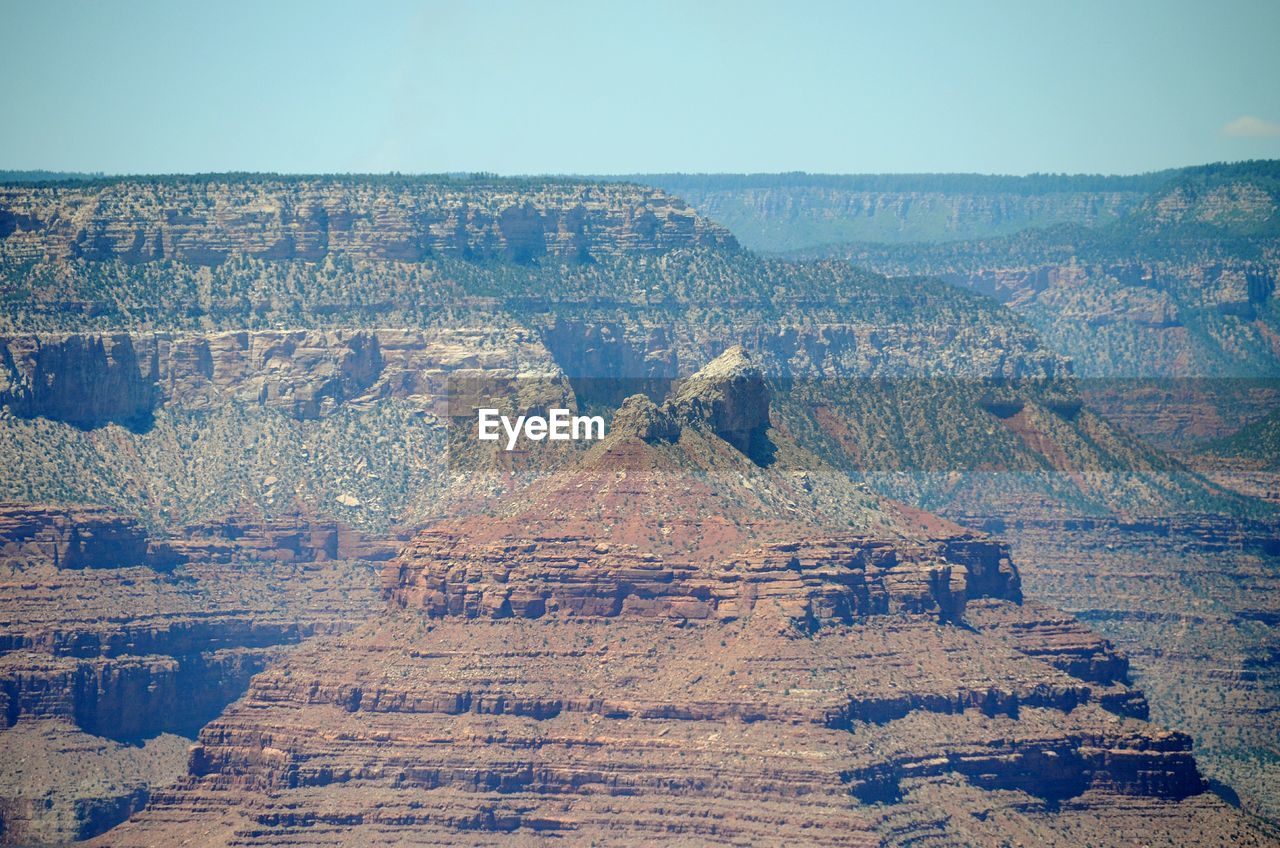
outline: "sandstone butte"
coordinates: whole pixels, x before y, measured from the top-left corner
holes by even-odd
[[[1126,659],[1071,618],[1023,598],[1016,569],[1002,546],[979,534],[875,496],[826,470],[772,423],[761,373],[733,348],[681,386],[664,405],[634,396],[619,410],[609,437],[535,490],[487,508],[489,514],[446,519],[418,533],[382,571],[386,610],[355,629],[308,639],[252,678],[247,693],[201,730],[181,781],[151,794],[146,810],[98,839],[96,845],[878,845],[1098,845],[1277,844],[1251,820],[1210,792],[1195,763],[1190,736],[1151,725],[1144,696],[1129,685]]]

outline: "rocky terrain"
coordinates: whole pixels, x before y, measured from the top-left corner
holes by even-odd
[[[733,238],[672,196],[628,186],[540,181],[528,184],[483,178],[434,180],[269,178],[249,180],[217,177],[26,185],[0,189],[0,243],[4,257],[19,260],[71,258],[133,262],[171,260],[200,265],[221,263],[234,254],[270,259],[321,260],[329,256],[415,261],[432,254],[525,261],[548,257],[580,261],[604,255],[668,249],[696,244],[732,245]]]
[[[1006,235],[991,229],[972,239],[943,244],[843,244],[810,249],[807,255],[840,256],[893,275],[929,274],[1008,304],[1031,323],[1050,347],[1071,357],[1092,406],[1164,447],[1186,448],[1196,440],[1227,435],[1245,421],[1262,417],[1276,405],[1280,353],[1275,289],[1280,276],[1280,176],[1273,161],[1185,169],[1165,175],[1162,183],[1109,224],[1089,227],[1083,219]],[[1143,390],[1133,393],[1135,378]]]
[[[1275,162],[1251,162],[1148,175],[1109,220],[1087,214],[1021,221],[1013,233],[994,219],[969,218],[971,229],[941,236],[899,215],[895,233],[883,234],[869,227],[865,208],[826,207],[825,215],[843,218],[849,234],[828,240],[810,211],[814,189],[803,177],[744,179],[687,177],[697,207],[726,221],[747,217],[735,230],[747,246],[773,250],[802,247],[801,256],[842,256],[910,282],[910,275],[930,274],[1009,306],[1036,328],[1048,348],[1070,356],[1086,420],[1094,411],[1151,445],[1173,450],[1193,473],[1258,502],[1280,501],[1274,428],[1277,389],[1276,313],[1278,188]],[[1083,487],[1102,486],[1102,512],[1062,498],[972,502],[960,487],[939,487],[924,503],[959,521],[996,530],[1013,544],[1032,592],[1080,615],[1130,651],[1161,720],[1195,734],[1209,772],[1238,788],[1245,805],[1276,815],[1270,768],[1275,759],[1274,615],[1267,610],[1276,568],[1274,520],[1238,523],[1236,509],[1196,504],[1194,498],[1137,501],[1107,484],[1107,470],[1071,449],[1071,440],[1046,432],[1043,410],[1010,404],[998,416],[1020,436],[1048,448],[1043,455]],[[1010,185],[955,180],[935,183],[953,209],[994,205]],[[885,455],[870,438],[877,428],[860,422],[851,435],[825,421],[826,429],[859,454]],[[1121,441],[1089,439],[1120,467],[1140,472],[1146,462]],[[918,185],[882,183],[880,190],[897,189],[895,209],[909,209]],[[1060,203],[1072,198],[1065,183],[1053,188]],[[841,407],[855,417],[860,402]]]
[[[560,833],[606,842],[600,821],[621,815],[646,842],[671,820],[670,840],[753,842],[773,828],[817,843],[823,822],[875,843],[1119,842],[1136,837],[1246,843],[1266,835],[1218,796],[1274,816],[1264,719],[1280,702],[1274,687],[1219,668],[1212,636],[1233,627],[1244,657],[1267,657],[1274,621],[1256,617],[1251,588],[1275,566],[1270,506],[1217,470],[1156,448],[1090,408],[1091,389],[1016,311],[934,279],[887,279],[840,262],[760,259],[680,201],[656,189],[559,181],[224,177],[5,186],[0,208],[0,497],[13,502],[14,556],[0,599],[15,718],[0,735],[23,759],[85,756],[84,780],[58,785],[52,769],[9,771],[5,839],[50,841],[97,832],[151,801],[142,818],[106,835],[131,845],[205,833],[208,841],[377,843],[419,834],[422,842]],[[1188,550],[1220,570],[1212,592],[1164,592],[1159,608],[1190,617],[1219,604],[1179,664],[1161,665],[1162,629],[1115,628],[1169,733],[1152,724],[1123,657],[1068,617],[1021,596],[1017,575],[1042,588],[1069,565],[1073,533],[1111,521],[1102,536],[1194,512],[1169,547],[1135,545],[1110,584],[1092,582],[1087,561],[1049,597],[1084,616],[1107,586],[1141,614],[1145,583],[1177,586]],[[605,414],[613,436],[597,449],[479,451],[469,437],[479,398],[518,412],[563,405]],[[1246,709],[1179,708],[1177,682],[1188,675]],[[1251,523],[1249,557],[1222,557],[1213,516]],[[1017,536],[1020,515],[1050,520],[1058,552]],[[921,509],[1007,535],[1021,553],[1016,571],[998,543]],[[756,377],[733,356],[702,367],[739,343],[761,368]],[[203,725],[197,751],[182,767],[175,753]],[[372,570],[413,538],[383,573],[383,598]],[[177,703],[170,680],[202,694]]]
[[[1280,332],[1274,294],[1280,271],[1280,179],[1274,161],[1187,168],[1133,177],[981,176],[659,175],[639,179],[678,192],[703,213],[728,225],[748,248],[811,257],[842,257],[891,276],[930,275],[1009,305],[1031,324],[1050,348],[1071,357],[1090,405],[1162,447],[1186,448],[1198,440],[1227,435],[1243,420],[1258,419],[1276,406]]]
[[[198,833],[197,844],[493,844],[498,840],[607,844],[749,844],[777,840],[810,844],[1006,844],[1006,840],[1115,839],[1116,833],[1141,833],[1148,844],[1182,844],[1184,839],[1268,845],[1267,833],[1209,792],[1193,761],[1190,738],[1148,725],[1146,700],[1128,686],[1126,661],[1072,620],[1022,600],[1017,574],[1000,545],[892,505],[830,473],[820,477],[865,503],[860,519],[838,526],[795,476],[791,458],[803,452],[770,425],[767,388],[740,350],[733,348],[660,406],[639,395],[624,403],[609,437],[545,487],[487,521],[447,520],[419,534],[383,572],[388,615],[344,636],[312,641],[254,680],[248,695],[202,731],[185,780],[100,844],[143,845]]]
[[[1275,819],[1279,811],[1270,788],[1275,783],[1280,712],[1277,708],[1277,598],[1276,537],[1273,527],[1206,517],[1158,521],[1045,521],[1028,517],[1001,529],[1019,562],[1035,563],[1022,571],[1027,593],[1066,609],[1127,652],[1152,705],[1152,719],[1188,732],[1196,739],[1197,758],[1210,776],[1229,786],[1246,808]]]
[[[305,637],[350,629],[378,605],[370,563],[390,557],[400,542],[394,538],[376,538],[332,524],[303,519],[257,523],[243,519],[190,527],[168,539],[152,535],[135,520],[97,507],[71,508],[0,503],[0,702],[4,717],[0,743],[6,753],[0,771],[0,836],[9,844],[56,843],[95,835],[142,808],[153,788],[173,782],[183,771],[191,736],[245,690],[251,677]]]
[[[553,360],[538,343],[485,330],[376,330],[250,331],[191,334],[185,333],[25,335],[0,339],[8,372],[1,400],[17,417],[59,420],[87,430],[115,422],[141,431],[151,424],[158,409],[169,403],[202,412],[226,404],[256,405],[301,421],[325,417],[342,405],[361,409],[380,399],[401,398],[442,417],[447,416],[450,385],[475,374],[491,379],[503,369],[530,380],[536,367],[555,377]]]
[[[1216,503],[1224,493],[1077,410],[1081,400],[1067,360],[1049,350],[1010,312],[936,282],[920,280],[905,288],[838,262],[795,263],[766,260],[739,251],[698,248],[581,263],[479,264],[450,259],[353,265],[235,259],[215,268],[112,262],[16,265],[11,283],[13,333],[6,335],[10,421],[0,431],[18,464],[5,495],[35,501],[93,498],[152,516],[209,519],[245,500],[268,512],[303,507],[372,526],[429,515],[450,486],[433,460],[450,387],[470,379],[506,381],[526,407],[572,392],[574,403],[608,413],[635,390],[655,395],[732,343],[745,343],[796,401],[779,408],[832,454],[853,449],[831,421],[809,421],[818,407],[858,416],[874,440],[853,461],[867,471],[931,471],[930,479],[894,476],[890,493],[930,506],[956,487],[949,475],[977,470],[994,459],[1015,474],[1013,492],[961,485],[966,498],[1030,497],[1068,500],[1096,513],[1121,495],[1127,507],[1164,508],[1171,500]],[[60,364],[134,386],[111,396],[120,408],[58,400],[60,379],[74,398],[76,377],[59,377]],[[1049,410],[1055,439],[1029,439],[996,424],[997,412],[1030,402]],[[60,288],[59,302],[97,300],[93,317],[39,309],[25,291],[47,285]],[[241,311],[212,293],[252,291]],[[204,478],[200,491],[174,502],[191,477]],[[1084,465],[1109,477],[1067,474],[1064,464]],[[919,410],[946,408],[944,430]],[[202,304],[198,316],[181,307],[188,294]],[[46,274],[70,267],[64,282],[50,282]],[[372,431],[384,439],[374,451],[363,436]],[[307,327],[309,332],[269,329],[280,324]]]

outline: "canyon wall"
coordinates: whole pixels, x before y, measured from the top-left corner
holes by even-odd
[[[113,423],[145,429],[157,409],[166,402],[197,410],[230,403],[273,409],[299,420],[321,418],[343,404],[366,405],[388,398],[408,399],[442,417],[447,417],[451,388],[467,379],[513,380],[517,372],[532,385],[540,378],[550,384],[557,379],[554,363],[532,333],[500,333],[478,328],[469,330],[396,329],[304,331],[246,331],[196,335],[171,333],[51,334],[0,337],[0,360],[4,368],[0,402],[22,418],[39,416],[87,428]]]
[[[681,196],[702,214],[728,227],[750,249],[768,252],[790,251],[844,242],[896,243],[950,241],[1007,234],[1026,229],[1065,223],[1099,226],[1116,220],[1143,202],[1147,180],[1128,178],[983,177],[978,175],[686,175],[637,175],[635,179]]]
[[[1154,675],[1155,705],[1129,683],[1128,660],[1076,621],[1021,597],[1020,572],[1066,607],[1094,593],[1087,574],[1014,567],[1003,545],[915,507],[987,525],[1023,510],[1061,517],[1063,545],[1099,516],[1251,508],[1091,412],[1071,367],[1018,313],[934,280],[881,278],[837,261],[767,261],[739,249],[725,231],[660,190],[555,182],[230,178],[0,189],[0,427],[6,506],[0,669],[6,720],[0,739],[27,762],[86,754],[113,788],[69,791],[55,776],[0,770],[7,834],[88,835],[150,803],[143,817],[106,837],[113,844],[151,844],[207,828],[211,842],[326,842],[358,832],[372,840],[491,841],[502,834],[603,840],[622,821],[643,841],[758,842],[771,838],[849,843],[1159,839],[1260,838],[1204,786],[1188,735],[1147,724],[1148,713],[1202,734],[1175,711],[1175,681]],[[560,400],[614,414],[615,442],[556,457],[450,454],[450,388],[471,381],[513,392],[522,409]],[[1253,665],[1217,678],[1194,666],[1207,692],[1249,700],[1214,741],[1213,775],[1245,775],[1247,757],[1231,758],[1229,734],[1271,707],[1266,686],[1241,685]],[[764,367],[753,394],[719,398],[692,374],[738,342]],[[1144,581],[1180,580],[1177,545],[1117,569],[1109,588],[1139,599]],[[1264,319],[1273,297],[1225,264],[1221,283],[1254,308],[1212,311],[1232,322]],[[1247,593],[1225,589],[1208,600],[1230,608],[1241,643],[1266,653]],[[1193,520],[1177,538],[1218,554],[1241,539]],[[1039,219],[1059,212],[1028,206],[966,210],[962,222]],[[1221,578],[1228,587],[1268,567],[1268,551],[1251,547]],[[1178,615],[1201,615],[1202,593],[1163,591],[1160,604]],[[1152,632],[1114,627],[1153,675]],[[157,744],[167,778],[146,778],[137,743]],[[61,787],[50,815],[13,786]],[[174,770],[171,732],[196,733],[199,745]],[[1155,296],[1119,316],[1170,320]],[[911,228],[915,208],[935,221],[941,207],[921,199],[899,209]],[[1270,797],[1256,767],[1238,782],[1257,797]],[[521,513],[530,479],[548,496]],[[1068,215],[1111,215],[1106,203]]]
[[[733,247],[732,235],[693,213],[683,202],[651,188],[549,181],[517,185],[509,181],[391,178],[379,182],[339,178],[262,178],[248,183],[231,178],[209,177],[33,186],[0,186],[0,255],[17,260],[77,258],[137,262],[167,260],[196,264],[216,264],[235,254],[271,259],[323,260],[327,257],[416,261],[433,254],[527,262],[543,257],[584,262],[602,256],[701,245]]]
[[[388,559],[403,541],[393,535],[377,537],[304,517],[263,523],[243,516],[188,529],[177,535],[155,535],[136,520],[98,507],[67,508],[0,503],[0,743],[8,759],[0,769],[0,840],[7,844],[56,844],[101,833],[142,808],[154,790],[176,780],[185,765],[191,736],[245,691],[251,678],[307,637],[350,629],[378,606],[370,562]]]

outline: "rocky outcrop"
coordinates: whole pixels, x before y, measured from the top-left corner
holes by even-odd
[[[1180,799],[1203,792],[1207,787],[1194,766],[1190,738],[1186,734],[1137,732],[1127,736],[1124,732],[1026,741],[1009,745],[1005,740],[963,745],[945,757],[902,756],[847,773],[852,794],[868,803],[896,802],[902,798],[901,783],[914,778],[937,777],[947,772],[957,772],[975,785],[990,790],[1019,791],[1055,803],[1093,791],[1102,790],[1127,795]]]
[[[651,617],[633,607],[613,617],[561,607],[535,619],[445,614],[425,621],[412,611],[322,646],[315,643],[254,680],[247,697],[203,731],[184,785],[156,797],[145,814],[111,834],[112,845],[146,844],[195,827],[213,828],[215,842],[321,844],[339,831],[347,838],[417,838],[462,845],[554,837],[574,845],[604,838],[644,840],[658,828],[670,838],[724,845],[781,838],[804,844],[879,844],[880,829],[928,793],[918,782],[960,780],[978,795],[947,807],[953,815],[1020,812],[1042,828],[1099,830],[1125,824],[1125,798],[1154,806],[1160,817],[1146,815],[1155,837],[1173,839],[1180,826],[1171,809],[1204,791],[1186,738],[1099,710],[1087,685],[1029,656],[930,617],[887,613],[850,626],[832,622],[804,635],[774,617],[763,600],[737,620]],[[1225,805],[1209,806],[1221,829],[1238,826]],[[1086,812],[1074,806],[1083,797],[1096,801]]]
[[[408,536],[403,528],[375,534],[350,528],[338,522],[298,514],[265,520],[239,514],[185,527],[179,536],[154,535],[136,520],[97,506],[64,507],[18,503],[0,503],[0,563],[17,570],[66,569],[112,569],[142,566],[163,572],[185,562],[231,562],[238,559],[303,563],[349,560],[383,561],[390,558]]]
[[[146,354],[137,350],[130,334],[115,334],[107,336],[73,336],[51,340],[34,338],[6,339],[0,357],[4,373],[0,377],[0,402],[10,407],[17,415],[28,417],[39,415],[86,428],[110,421],[134,428],[145,428],[160,397],[152,364]]]
[[[748,454],[760,449],[760,444],[769,426],[769,392],[761,372],[739,345],[726,351],[686,381],[682,382],[672,402],[672,413],[686,420],[704,422],[718,436]]]
[[[27,722],[20,731],[0,732],[0,841],[9,845],[64,845],[98,835],[144,807],[153,787],[168,785],[182,773],[188,756],[189,740],[173,735],[160,736],[139,745],[123,744],[81,732],[62,720],[43,720]]]
[[[359,560],[370,562],[382,562],[391,558],[409,537],[409,532],[401,527],[378,533],[358,530],[335,521],[300,515],[286,516],[269,520],[256,520],[249,517],[232,515],[219,520],[190,525],[184,528],[180,539],[170,540],[169,545],[189,559],[213,563],[227,563],[245,559],[296,564]]]
[[[27,720],[56,719],[65,721],[89,734],[132,742],[168,732],[191,736],[245,690],[252,676],[261,671],[278,652],[273,645],[206,650],[220,643],[265,640],[278,645],[297,640],[299,634],[280,631],[271,639],[264,628],[252,636],[245,627],[240,634],[225,628],[205,645],[197,644],[185,654],[177,643],[152,645],[159,650],[168,647],[174,654],[146,653],[84,659],[58,658],[36,651],[10,652],[0,656],[0,685],[7,727],[22,732]]]
[[[1132,677],[1145,691],[1154,720],[1195,737],[1197,757],[1207,776],[1232,788],[1244,808],[1272,818],[1279,812],[1273,790],[1280,768],[1258,761],[1251,752],[1266,747],[1280,732],[1276,658],[1280,651],[1275,625],[1280,621],[1280,585],[1274,565],[1280,531],[1271,521],[1247,521],[1209,515],[1119,520],[1103,517],[1056,522],[1028,515],[1007,521],[999,532],[1011,543],[1030,593],[1046,602],[1068,610],[1131,657]],[[1071,636],[1045,615],[1037,651],[1052,651],[1059,666],[1114,677],[1120,667],[1086,646],[1070,647]],[[975,626],[1008,632],[1009,625],[984,616],[980,602],[966,611]]]
[[[615,415],[612,428],[647,442],[676,440],[683,425],[703,427],[753,458],[762,458],[769,448],[767,437],[770,393],[759,368],[740,346],[733,346],[691,377],[681,382],[675,396],[660,407],[641,394],[627,398]]]
[[[427,616],[512,617],[536,619],[550,613],[603,616],[635,615],[688,620],[733,620],[749,614],[760,603],[772,604],[789,620],[810,628],[892,612],[935,615],[945,620],[960,620],[971,588],[967,569],[932,557],[937,550],[905,552],[889,544],[855,536],[832,536],[805,543],[781,543],[744,550],[716,568],[649,554],[634,546],[602,545],[590,538],[529,536],[497,545],[461,550],[458,536],[439,528],[417,537],[388,575],[390,600],[397,606],[422,610]],[[988,576],[978,572],[974,583]]]
[[[976,796],[947,806],[953,816],[1020,813],[1044,829],[1089,830],[1105,841],[1105,828],[1125,823],[1126,798],[1172,818],[1148,818],[1155,839],[1174,836],[1178,800],[1202,792],[1185,736],[1151,733],[1142,722],[1120,722],[1088,705],[1018,708],[1016,718],[982,704],[1015,701],[1009,691],[985,690],[982,698],[937,694],[956,711],[912,710],[896,720],[828,726],[840,686],[828,670],[866,649],[905,668],[898,686],[919,687],[924,679],[910,672],[914,656],[938,656],[937,630],[898,622],[801,641],[774,641],[750,625],[734,629],[660,625],[547,622],[533,634],[510,622],[436,625],[431,636],[415,637],[411,620],[384,623],[382,633],[335,644],[352,664],[342,673],[319,652],[256,679],[248,698],[204,731],[185,785],[157,796],[148,812],[111,834],[111,845],[143,844],[197,827],[211,830],[215,842],[322,844],[331,837],[432,840],[454,844],[513,843],[553,837],[572,845],[603,839],[644,841],[653,833],[703,844],[740,844],[780,838],[808,845],[876,845],[882,827],[925,792],[912,781],[960,779]],[[1016,791],[1019,807],[1009,808],[994,790]],[[1050,686],[1024,692],[1028,701],[1044,702]],[[1218,803],[1218,827],[1232,827],[1228,808]],[[863,697],[888,682],[853,684]],[[977,658],[948,637],[945,650]],[[1081,812],[1074,806],[1086,797],[1096,804]]]
[[[615,413],[611,425],[611,430],[616,436],[620,435],[639,439],[651,443],[662,441],[672,442],[678,440],[681,429],[679,421],[672,415],[669,405],[664,404],[660,407],[644,395],[633,395],[625,400]]]
[[[721,446],[733,446],[758,466],[762,445],[775,449],[769,438],[769,393],[759,368],[740,347],[732,347],[682,383],[674,398],[659,408],[642,396],[630,398],[617,415],[610,436],[568,481],[541,484],[535,499],[537,514],[565,516],[550,533],[535,535],[524,512],[513,523],[494,522],[481,541],[470,542],[467,521],[443,522],[416,537],[386,571],[383,584],[391,604],[436,616],[536,619],[551,613],[612,617],[622,615],[731,621],[750,614],[757,604],[766,602],[803,627],[812,628],[893,611],[961,620],[967,597],[1019,598],[1017,574],[998,545],[962,532],[928,543],[887,542],[856,533],[823,533],[799,542],[763,532],[710,562],[675,551],[661,556],[646,539],[604,541],[599,530],[578,534],[571,531],[572,507],[623,523],[642,502],[654,515],[666,515],[671,508],[648,499],[687,481],[680,454],[673,458],[662,446],[690,433],[690,443],[673,449],[687,452],[701,433],[708,437],[701,447],[715,457]],[[707,509],[687,494],[690,517]],[[619,488],[608,483],[620,474],[627,482]]]

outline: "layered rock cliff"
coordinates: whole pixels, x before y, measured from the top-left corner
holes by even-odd
[[[622,185],[437,178],[390,178],[382,181],[336,178],[261,178],[251,182],[214,176],[43,186],[0,186],[0,255],[21,261],[54,258],[119,259],[128,263],[168,260],[197,264],[218,264],[235,253],[270,259],[322,260],[328,257],[415,261],[434,254],[528,262],[544,257],[583,262],[603,256],[700,245],[733,246],[732,235],[693,213],[684,202],[656,190]]]
[[[368,561],[388,558],[399,543],[300,518],[264,524],[243,518],[187,529],[177,538],[157,538],[136,521],[98,508],[68,509],[0,503],[0,748],[7,753],[0,774],[0,837],[6,844],[55,844],[100,833],[141,809],[152,791],[179,777],[191,736],[245,690],[251,677],[304,638],[354,627],[377,602]]]
[[[1183,169],[1165,174],[1126,212],[1103,227],[1039,226],[1014,235],[992,231],[948,243],[872,244],[873,238],[810,249],[808,255],[841,256],[889,274],[931,274],[1009,304],[1036,326],[1051,347],[1074,358],[1079,375],[1100,379],[1143,377],[1179,378],[1271,377],[1280,366],[1273,298],[1280,272],[1280,193],[1275,162],[1259,161]]]
[[[830,175],[798,174],[721,175],[699,174],[637,175],[634,179],[681,196],[704,215],[727,226],[751,249],[769,252],[795,250],[845,242],[897,243],[947,241],[986,237],[1063,223],[1099,226],[1111,222],[1141,204],[1149,187],[1159,176],[1098,178],[1043,175],[1019,178],[972,175]]]
[[[1016,572],[997,544],[954,526],[920,524],[917,515],[830,475],[812,475],[865,507],[856,528],[835,526],[829,499],[809,498],[790,461],[800,450],[771,421],[756,373],[737,349],[687,381],[671,405],[629,401],[631,419],[560,476],[495,509],[489,521],[447,520],[419,534],[383,572],[389,614],[355,632],[309,643],[254,680],[247,696],[203,730],[185,781],[108,837],[111,845],[149,844],[198,830],[209,844],[404,842],[419,844],[630,843],[748,844],[875,845],[926,830],[937,844],[999,844],[1011,831],[1114,841],[1116,831],[1145,826],[1149,842],[1173,844],[1187,834],[1263,844],[1266,838],[1205,790],[1185,735],[1160,731],[1139,718],[1144,702],[1126,685],[1124,661],[1077,624],[1019,603]],[[717,433],[727,421],[761,424],[779,459],[764,467]],[[659,432],[631,427],[661,418],[672,426]],[[946,815],[927,811],[947,795]]]
[[[798,807],[856,839],[979,843],[1071,839],[1220,839],[1230,815],[1198,786],[1187,738],[1144,725],[1145,699],[1125,681],[1124,660],[1089,631],[1020,597],[1006,550],[994,541],[849,485],[849,475],[969,522],[1037,512],[1057,516],[1064,546],[1088,516],[1237,508],[1221,491],[1084,409],[1069,364],[1014,313],[935,281],[878,278],[838,262],[768,262],[736,249],[696,214],[686,240],[682,206],[658,191],[549,184],[228,179],[171,183],[117,180],[76,190],[13,189],[27,206],[0,219],[0,327],[4,328],[0,492],[25,502],[112,504],[116,517],[61,519],[14,549],[24,569],[1,587],[18,717],[6,738],[52,752],[89,751],[100,786],[59,795],[57,810],[103,810],[51,825],[63,836],[116,821],[139,805],[142,763],[75,723],[130,738],[177,725],[191,733],[263,668],[245,700],[206,732],[183,789],[156,797],[143,843],[203,825],[209,841],[457,840],[466,828],[594,834],[624,812],[647,840],[816,841],[813,827],[793,827]],[[459,387],[464,411],[486,391],[525,411],[563,403],[613,415],[609,460],[521,451],[490,456],[455,450],[468,422],[453,415]],[[1168,548],[1140,545],[1103,585],[1022,562],[1062,604],[1114,590],[1137,599],[1145,582],[1202,580],[1170,566],[1199,542],[1195,523]],[[1245,679],[1269,644],[1245,624],[1235,631],[1250,661],[1217,676],[1210,644],[1184,652],[1206,698],[1238,697],[1248,706],[1221,712],[1229,732],[1268,710],[1268,688]],[[67,527],[103,521],[167,558],[53,569],[50,552],[71,550]],[[696,390],[697,404],[678,400],[698,367],[738,342],[765,368],[750,403]],[[381,603],[360,559],[386,561],[395,527],[445,516],[456,520],[423,532],[385,574],[393,615],[360,635],[332,636]],[[304,193],[369,209],[346,230],[284,209]],[[1227,750],[1230,740],[1177,718],[1175,680],[1146,677],[1160,696],[1153,713]],[[1220,776],[1265,795],[1252,738]],[[584,475],[532,513],[515,508],[539,477],[562,484],[574,467]],[[1146,674],[1159,667],[1151,631],[1118,628]],[[559,198],[589,207],[580,241],[560,239]],[[540,209],[541,236],[493,222],[510,206]],[[703,796],[725,786],[726,763],[745,774],[710,825]],[[1220,562],[1226,587],[1267,566],[1250,555]],[[1161,594],[1161,606],[1186,613],[1205,602],[1199,589]],[[456,200],[477,212],[462,229],[430,217]],[[818,788],[821,804],[764,795],[784,784]],[[1222,590],[1211,602],[1256,613],[1247,593]],[[8,792],[15,821],[31,822],[30,793]],[[643,800],[656,784],[670,789],[658,813]],[[303,639],[320,639],[295,662],[282,655]],[[1053,779],[1029,785],[1016,772],[1032,766]],[[174,698],[175,683],[197,687],[190,703]],[[131,250],[137,228],[158,250]],[[613,715],[617,702],[654,713]]]
[[[531,333],[503,333],[478,329],[391,329],[304,331],[247,331],[206,334],[145,333],[30,335],[0,337],[0,359],[6,370],[0,402],[21,418],[38,416],[87,428],[113,423],[146,430],[160,405],[173,403],[196,411],[230,403],[277,410],[294,419],[315,419],[330,414],[340,405],[368,406],[379,399],[404,398],[442,417],[447,416],[451,386],[469,378],[514,379],[517,372],[532,385],[538,368],[550,385],[558,375],[551,357]]]

